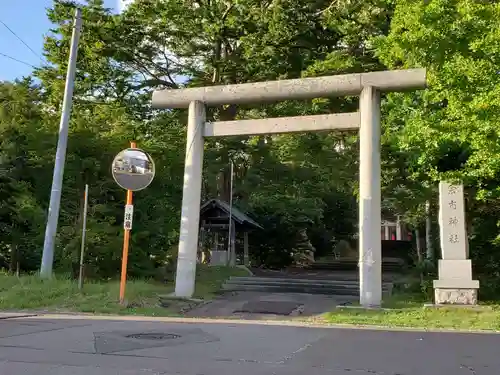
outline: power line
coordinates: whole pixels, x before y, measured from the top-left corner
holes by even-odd
[[[34,68],[38,68],[37,67],[31,64],[26,62],[13,57],[6,54],[0,52],[0,56],[2,56],[6,58],[10,59],[17,62]]]
[[[8,30],[23,44],[36,56],[43,62],[44,62],[41,56],[35,51],[15,32],[3,21],[0,18],[0,23]]]

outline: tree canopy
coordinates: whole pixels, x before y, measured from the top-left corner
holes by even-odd
[[[182,195],[186,110],[157,111],[151,108],[151,92],[156,90],[393,69],[426,67],[430,87],[424,91],[386,95],[383,99],[383,216],[401,215],[416,230],[425,222],[425,202],[437,203],[437,183],[442,179],[463,179],[466,188],[468,225],[472,257],[479,271],[494,281],[500,267],[498,222],[500,183],[499,105],[500,101],[500,4],[488,1],[452,0],[136,0],[121,15],[106,9],[102,0],[87,0],[83,7],[83,28],[80,42],[55,261],[58,269],[68,272],[77,264],[84,186],[89,184],[88,264],[98,277],[114,277],[119,270],[124,193],[111,178],[110,163],[115,154],[134,140],[154,158],[157,169],[156,178],[148,189],[136,194],[130,270],[135,276],[154,276],[176,255]],[[229,199],[230,162],[235,163],[234,204],[251,213],[265,230],[251,241],[254,263],[280,267],[291,263],[298,248],[313,248],[317,256],[330,254],[336,242],[357,237],[358,148],[357,133],[321,133],[228,138],[206,141],[203,198]],[[44,55],[49,64],[34,70],[32,76],[0,85],[0,262],[13,269],[19,261],[23,269],[33,270],[39,266],[71,33],[74,2],[55,0],[46,15],[54,26],[45,37]],[[281,102],[273,105],[225,106],[209,109],[209,119],[224,120],[357,111],[357,97]]]

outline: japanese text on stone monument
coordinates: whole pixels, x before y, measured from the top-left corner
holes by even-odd
[[[465,218],[463,198],[463,185],[452,184],[445,182],[441,182],[439,186],[440,215],[439,220],[441,235],[441,247],[444,254],[448,254],[453,259],[453,253],[459,253],[461,248],[466,246],[465,225]]]

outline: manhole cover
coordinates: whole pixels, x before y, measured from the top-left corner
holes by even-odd
[[[130,334],[125,337],[129,338],[145,340],[163,340],[176,339],[181,337],[180,335],[167,333],[139,333],[135,334]]]

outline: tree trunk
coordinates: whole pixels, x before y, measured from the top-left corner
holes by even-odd
[[[225,168],[218,173],[216,178],[217,180],[217,198],[228,203],[229,201],[230,189],[228,172]]]
[[[431,214],[430,201],[426,201],[426,218],[425,225],[426,253],[426,257],[429,261],[430,260],[434,259],[434,252],[432,234],[432,225]]]
[[[423,260],[422,247],[420,235],[420,231],[418,228],[416,229],[415,230],[416,244],[416,248],[418,261],[420,264]]]
[[[16,273],[18,268],[19,262],[19,252],[18,245],[15,243],[11,243],[11,255],[10,259],[9,270],[12,274]]]
[[[244,265],[248,267],[250,265],[249,248],[249,233],[245,231],[244,234]]]

